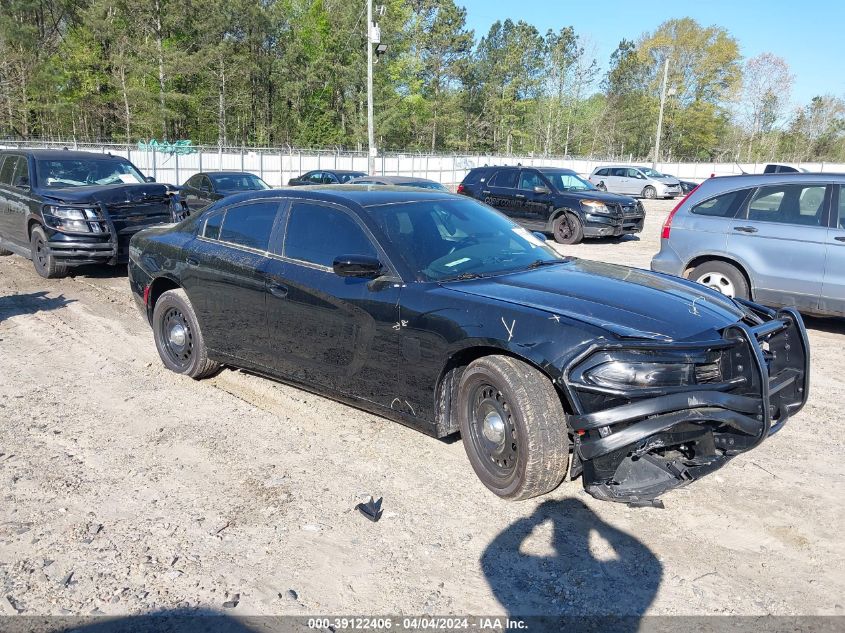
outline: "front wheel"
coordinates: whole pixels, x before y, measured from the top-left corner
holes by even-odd
[[[749,295],[748,284],[742,272],[732,265],[726,262],[715,260],[705,262],[694,268],[690,274],[689,278],[729,297],[748,299]]]
[[[48,241],[43,228],[39,226],[35,226],[32,230],[30,238],[31,256],[35,270],[41,277],[51,279],[65,277],[67,273],[67,266],[57,262],[51,250],[48,245]]]
[[[490,355],[472,362],[462,374],[458,390],[458,413],[462,441],[473,469],[484,485],[498,496],[511,500],[520,500],[544,494],[558,487],[565,476],[568,462],[569,442],[566,417],[559,397],[551,381],[535,368],[519,360],[504,355]]]
[[[578,217],[570,213],[563,213],[553,222],[553,235],[556,242],[563,244],[577,244],[581,242],[583,238],[583,228]]]
[[[644,188],[642,194],[644,198],[651,199],[656,199],[656,189],[652,186],[649,185]]]
[[[208,359],[206,345],[195,312],[184,290],[174,289],[163,293],[155,304],[152,321],[155,344],[165,366],[172,371],[189,376],[197,380],[212,375],[219,369],[220,365],[214,361]]]

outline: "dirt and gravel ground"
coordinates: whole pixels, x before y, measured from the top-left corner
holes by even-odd
[[[121,614],[201,607],[233,614],[506,614],[843,614],[845,590],[844,483],[845,324],[840,320],[808,319],[814,357],[810,404],[780,434],[709,478],[665,496],[666,509],[634,509],[593,500],[573,481],[542,499],[508,504],[487,492],[472,473],[460,442],[440,442],[376,416],[261,378],[230,370],[202,383],[174,375],[161,367],[148,329],[131,302],[124,271],[87,269],[63,280],[46,282],[20,257],[0,259],[0,614]],[[594,242],[562,250],[575,255],[645,267],[658,246],[659,227],[672,203],[654,202],[640,239]],[[369,494],[384,497],[384,518],[372,524],[352,508]]]

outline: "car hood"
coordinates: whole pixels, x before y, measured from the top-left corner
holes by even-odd
[[[714,338],[714,332],[740,320],[745,313],[728,298],[697,284],[644,270],[585,260],[573,259],[559,265],[480,279],[443,283],[444,287],[454,291],[529,307],[587,323],[605,329],[620,337],[659,340],[692,340]]]
[[[679,185],[680,181],[676,178],[671,176],[665,176],[660,178],[656,178],[652,179],[667,185]]]
[[[636,204],[636,200],[628,196],[593,190],[588,191],[566,191],[560,192],[564,195],[575,198],[579,200],[597,200],[605,203],[631,205],[629,204]]]
[[[57,202],[80,204],[96,203],[115,204],[138,203],[153,199],[159,199],[167,195],[170,190],[170,186],[160,183],[140,183],[138,184],[122,184],[95,186],[41,189],[39,193],[45,198]]]

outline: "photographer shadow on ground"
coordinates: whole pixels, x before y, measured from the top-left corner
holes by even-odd
[[[514,523],[496,537],[482,554],[481,565],[494,594],[510,616],[578,616],[597,617],[612,616],[614,625],[605,628],[617,631],[636,631],[640,619],[655,597],[662,577],[662,565],[651,551],[634,537],[606,523],[581,501],[570,498],[543,502],[533,514]]]
[[[75,301],[76,300],[66,298],[62,295],[50,296],[48,291],[38,291],[38,292],[8,295],[0,297],[0,322],[12,317],[45,311],[58,310]]]

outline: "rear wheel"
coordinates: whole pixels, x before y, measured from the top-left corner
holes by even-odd
[[[642,194],[644,198],[651,199],[656,199],[656,190],[653,186],[647,185],[643,190]]]
[[[198,379],[207,377],[217,372],[220,366],[217,362],[208,359],[206,345],[196,315],[186,294],[183,289],[174,289],[163,293],[158,299],[154,307],[152,323],[156,347],[165,366],[172,371]]]
[[[581,242],[583,238],[583,229],[580,221],[574,214],[568,213],[563,213],[553,222],[553,236],[556,242],[563,244],[576,244]]]
[[[8,256],[13,254],[13,252],[9,250],[1,248],[0,249],[0,256]]]
[[[458,389],[458,416],[463,443],[472,467],[483,484],[498,496],[512,500],[520,500],[544,494],[558,487],[566,474],[569,444],[566,416],[555,388],[546,376],[528,364],[508,356],[492,355],[475,360],[463,371]]]
[[[66,276],[67,272],[67,266],[57,262],[48,245],[46,235],[42,227],[36,225],[32,230],[30,238],[31,256],[35,270],[41,277],[52,279]]]
[[[741,271],[729,263],[717,260],[713,260],[701,264],[695,267],[690,274],[689,278],[727,296],[748,299],[749,295],[748,283]]]

